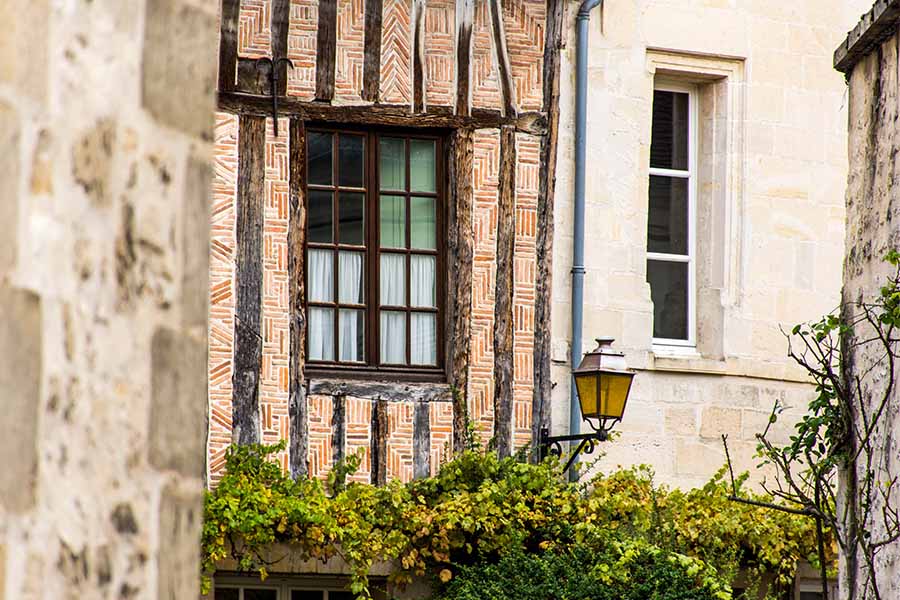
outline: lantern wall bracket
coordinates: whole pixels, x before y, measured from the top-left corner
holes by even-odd
[[[549,428],[542,428],[540,432],[540,455],[541,461],[550,454],[561,458],[563,451],[563,443],[576,441],[580,442],[566,463],[562,473],[567,473],[580,454],[592,454],[595,450],[597,442],[607,441],[609,437],[609,430],[602,428],[590,433],[558,436],[549,436]]]

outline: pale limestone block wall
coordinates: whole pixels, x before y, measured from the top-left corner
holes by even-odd
[[[844,185],[846,174],[846,84],[831,66],[832,50],[869,6],[871,0],[721,1],[608,0],[592,14],[590,30],[584,351],[592,349],[595,336],[612,336],[638,372],[618,442],[603,446],[608,453],[598,469],[649,462],[661,481],[687,487],[704,483],[725,462],[719,435],[726,433],[739,469],[752,469],[755,439],[777,398],[793,408],[786,421],[806,407],[811,391],[803,374],[786,357],[787,344],[779,328],[817,317],[839,305],[844,233]],[[673,357],[652,347],[652,306],[646,276],[647,195],[653,82],[657,72],[700,84],[701,193],[698,199],[699,341],[695,355]],[[553,313],[553,429],[559,434],[568,428],[574,118],[574,18],[579,4],[569,3],[568,43],[564,51],[558,175],[556,192]]]
[[[198,596],[199,543],[204,469],[209,196],[218,3],[213,0],[0,0],[0,150],[0,397],[0,598],[189,598]]]

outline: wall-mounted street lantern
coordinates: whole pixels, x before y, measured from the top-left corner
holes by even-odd
[[[597,338],[598,347],[593,351],[585,354],[577,369],[572,371],[583,419],[594,430],[590,433],[551,437],[547,428],[541,430],[541,459],[548,454],[562,455],[562,442],[581,441],[565,466],[564,473],[568,470],[582,451],[587,454],[593,453],[597,441],[606,441],[613,426],[622,419],[634,374],[626,365],[624,354],[611,350],[612,338]]]

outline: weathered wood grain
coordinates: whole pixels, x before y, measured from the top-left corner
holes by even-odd
[[[380,398],[372,401],[371,434],[371,463],[370,480],[373,485],[384,486],[387,482],[387,445],[389,432],[388,427],[388,404],[386,400]]]
[[[430,408],[429,404],[420,402],[415,404],[414,421],[413,444],[413,475],[415,479],[429,477],[431,473],[430,454],[431,443],[430,420]]]
[[[337,0],[320,0],[319,5],[319,15],[317,35],[316,78],[316,89],[315,96],[316,100],[329,102],[333,100],[335,89],[336,45],[337,10]]]
[[[332,398],[332,458],[333,466],[344,460],[345,456],[346,438],[346,398],[340,394]]]
[[[499,456],[504,457],[511,455],[512,443],[512,416],[514,371],[513,356],[514,336],[513,313],[515,230],[516,141],[515,129],[506,125],[500,131],[500,162],[497,211],[498,217],[496,256],[496,278],[493,345],[494,365],[494,413],[496,446]]]
[[[236,283],[233,384],[233,440],[240,444],[258,443],[260,439],[259,407],[258,398],[262,353],[261,321],[263,268],[262,251],[264,215],[265,147],[265,118],[242,116],[239,123],[238,160],[235,279]]]
[[[412,113],[409,105],[350,105],[334,106],[320,102],[302,101],[292,97],[279,98],[279,113],[284,116],[297,117],[306,121],[327,121],[338,124],[349,124],[428,128],[460,129],[465,128],[498,128],[505,125],[513,126],[520,132],[538,136],[546,133],[546,115],[539,111],[522,112],[516,115],[505,115],[501,111],[486,109],[472,109],[470,116],[457,115],[453,108],[444,106],[427,106],[425,112],[418,114]],[[232,92],[219,94],[218,103],[220,110],[237,114],[265,116],[271,114],[271,98],[267,96]]]
[[[308,476],[308,407],[304,382],[306,318],[304,307],[305,280],[304,273],[304,245],[306,212],[305,189],[303,178],[306,148],[304,123],[296,118],[290,121],[289,143],[290,209],[288,239],[288,264],[290,316],[289,327],[290,334],[289,357],[289,440],[290,474],[294,479]]]
[[[222,0],[222,8],[220,26],[218,86],[218,91],[230,91],[234,89],[237,69],[237,47],[238,41],[237,34],[240,9],[240,0]]]
[[[287,57],[288,47],[288,37],[291,0],[272,0],[271,25],[271,54],[273,59]],[[276,90],[277,95],[285,95],[287,87],[287,63],[281,62],[278,66],[278,84]]]
[[[472,94],[471,85],[472,75],[471,71],[473,39],[474,7],[476,0],[456,0],[456,21],[457,25],[456,46],[456,114],[468,117],[471,113],[471,102]]]
[[[449,401],[451,397],[450,388],[447,384],[439,383],[424,383],[418,384],[394,382],[340,380],[307,378],[308,393],[315,395],[343,395],[356,398],[371,399],[381,398],[390,401],[404,401],[427,402]]]
[[[534,380],[532,406],[532,442],[536,445],[539,441],[541,428],[550,426],[550,416],[552,383],[551,378],[551,324],[552,266],[554,231],[554,200],[558,139],[560,88],[560,50],[564,40],[565,0],[547,0],[547,14],[543,68],[543,111],[547,116],[547,131],[541,141],[536,239],[536,262],[535,321],[533,355]]]
[[[514,85],[503,20],[501,0],[489,0],[492,44],[497,65],[497,71],[502,101],[504,115],[515,115],[517,111]]]
[[[366,0],[365,5],[364,55],[363,64],[363,88],[361,94],[362,99],[373,102],[378,102],[380,90],[383,4],[382,0]]]
[[[445,328],[447,332],[445,354],[448,359],[447,370],[448,380],[457,393],[453,400],[454,412],[454,452],[461,452],[466,424],[466,396],[470,350],[472,295],[472,277],[474,254],[473,206],[474,132],[467,128],[457,130],[451,135],[448,167],[450,190],[448,209],[448,254],[450,291],[448,295]]]
[[[413,104],[413,112],[420,113],[425,112],[426,86],[425,57],[425,0],[412,0],[411,18],[412,38]]]
[[[269,91],[269,83],[268,79],[270,66],[267,64],[260,65],[259,61],[255,59],[243,57],[239,57],[237,67],[237,81],[236,90],[246,93],[260,95],[266,95]]]

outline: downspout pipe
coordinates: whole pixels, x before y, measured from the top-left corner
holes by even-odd
[[[583,0],[576,17],[577,54],[576,62],[575,129],[575,163],[573,241],[572,292],[572,318],[571,355],[572,369],[576,369],[582,359],[582,339],[585,266],[584,261],[585,213],[585,184],[588,52],[590,15],[591,11],[602,4],[604,0]],[[581,423],[581,413],[574,378],[570,378],[570,415],[569,430],[571,434],[580,433]]]

